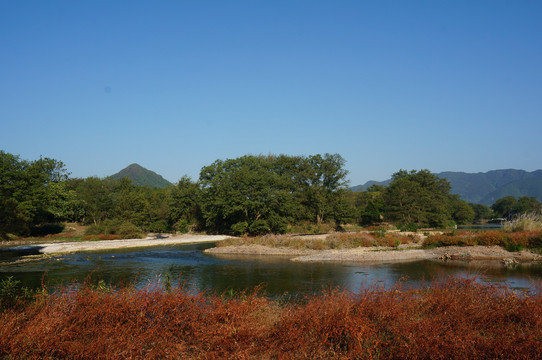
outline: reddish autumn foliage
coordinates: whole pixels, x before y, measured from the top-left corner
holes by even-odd
[[[462,246],[471,246],[478,245],[493,246],[497,245],[502,247],[514,249],[527,248],[538,248],[542,247],[542,231],[527,231],[505,232],[497,230],[493,230],[475,233],[463,231],[454,232],[447,234],[443,234],[433,235],[426,238],[423,245],[427,247],[432,245],[441,246],[449,246],[453,245]]]
[[[404,289],[399,286],[392,289],[372,288],[357,294],[335,290],[327,291],[322,295],[308,297],[297,303],[284,303],[254,294],[242,294],[234,298],[191,293],[179,288],[166,292],[159,288],[138,289],[128,288],[112,291],[87,287],[77,291],[67,289],[57,294],[41,297],[25,307],[7,310],[0,314],[0,357],[14,359],[33,358],[112,359],[134,358],[147,359],[378,359],[533,359],[541,357],[542,335],[542,295],[539,291],[526,295],[515,293],[511,289],[477,283],[475,279],[450,278],[435,282],[421,289]]]

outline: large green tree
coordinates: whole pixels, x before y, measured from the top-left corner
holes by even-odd
[[[170,187],[168,195],[169,218],[173,228],[183,232],[193,230],[198,228],[202,228],[202,221],[203,223],[200,204],[201,194],[201,190],[198,183],[193,181],[187,176],[183,176],[179,181],[176,186]]]
[[[269,232],[284,232],[288,224],[294,221],[309,220],[318,223],[328,220],[343,221],[349,216],[344,210],[344,189],[346,172],[343,168],[344,160],[338,155],[325,154],[306,157],[280,155],[258,156],[248,155],[236,159],[218,160],[202,169],[200,175],[202,213],[207,229],[218,232],[231,231],[238,233],[248,232],[253,234]]]
[[[420,226],[434,226],[441,227],[446,226],[448,221],[452,219],[451,209],[449,205],[450,199],[449,194],[451,187],[449,182],[445,179],[438,178],[428,170],[410,171],[401,170],[393,175],[391,182],[384,192],[385,209],[387,218],[391,221],[405,224],[414,223]]]
[[[339,204],[343,201],[343,196],[342,192],[345,188],[347,183],[346,178],[347,172],[344,168],[345,160],[338,154],[326,154],[322,155],[319,154],[310,156],[304,160],[302,176],[304,176],[304,186],[303,191],[304,199],[304,203],[312,219],[318,224],[331,219],[340,221],[345,216],[341,216]]]
[[[517,204],[517,199],[513,196],[507,196],[497,200],[491,207],[497,217],[509,217],[515,212]]]
[[[22,160],[17,156],[0,150],[0,236],[5,237],[7,233],[22,234],[28,234],[33,226],[55,221],[55,215],[50,209],[55,193],[54,186],[68,177],[62,162],[49,158],[43,158],[33,161]]]

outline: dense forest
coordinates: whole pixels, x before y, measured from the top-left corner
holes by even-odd
[[[397,171],[388,186],[375,185],[362,192],[351,192],[347,186],[345,160],[338,154],[299,156],[277,155],[247,155],[235,159],[219,160],[202,168],[198,182],[184,176],[176,184],[161,188],[136,185],[127,178],[70,178],[64,164],[58,160],[47,158],[29,161],[0,150],[0,237],[7,238],[11,235],[26,236],[37,236],[62,230],[61,223],[72,222],[90,225],[88,231],[93,234],[116,234],[129,238],[146,232],[205,231],[209,233],[250,234],[297,232],[315,232],[348,224],[372,225],[391,224],[403,229],[416,229],[422,227],[450,227],[496,217],[509,217],[517,213],[541,210],[541,203],[531,197],[506,197],[498,200],[490,207],[478,204],[469,204],[450,192],[450,183],[425,170]]]

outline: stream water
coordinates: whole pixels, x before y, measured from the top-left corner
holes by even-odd
[[[507,268],[499,262],[463,262],[417,261],[394,263],[349,264],[335,263],[303,263],[293,262],[284,257],[266,256],[214,256],[202,252],[214,244],[187,245],[164,246],[71,254],[27,262],[11,262],[18,254],[1,253],[0,270],[0,280],[10,276],[31,288],[39,287],[44,278],[50,286],[65,285],[88,280],[95,284],[100,279],[109,284],[116,285],[129,283],[141,287],[151,284],[160,284],[168,277],[173,285],[182,284],[188,288],[221,293],[232,289],[237,291],[262,285],[264,294],[271,296],[316,292],[331,286],[358,292],[361,288],[377,285],[389,287],[401,281],[407,286],[417,286],[422,282],[449,275],[468,276],[480,276],[479,281],[504,283],[514,288],[525,289],[534,288],[533,280],[542,281],[542,263],[522,264]]]

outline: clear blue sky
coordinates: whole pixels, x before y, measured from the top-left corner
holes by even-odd
[[[450,1],[277,1],[16,1],[0,0],[0,149],[32,161],[41,155],[63,161],[73,177],[108,176],[135,162],[175,182],[185,174],[197,179],[201,168],[217,159],[233,158],[247,154],[275,154],[306,155],[329,152],[343,155],[352,185],[386,179],[399,169],[476,172],[507,168],[531,170],[542,169],[542,1],[517,0]]]

